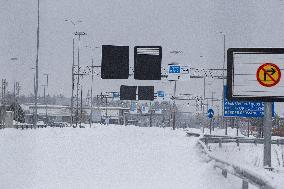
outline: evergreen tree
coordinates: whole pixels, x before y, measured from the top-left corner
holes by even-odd
[[[7,109],[7,111],[13,111],[14,113],[14,120],[18,122],[23,123],[25,122],[25,115],[24,111],[21,107],[17,102],[13,102]]]

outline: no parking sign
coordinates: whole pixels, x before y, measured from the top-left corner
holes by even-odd
[[[227,58],[228,64],[227,70],[228,100],[254,101],[267,102],[271,102],[284,101],[284,95],[283,91],[284,85],[284,81],[281,77],[281,71],[284,70],[284,48],[228,48]]]

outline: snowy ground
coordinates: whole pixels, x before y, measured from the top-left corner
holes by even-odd
[[[263,169],[263,144],[242,144],[238,147],[236,143],[224,143],[220,149],[219,144],[208,144],[208,147],[213,155],[225,161],[242,167],[253,171],[260,175],[264,176],[266,178],[270,178],[274,180],[273,184],[279,188],[283,188],[284,184],[284,145],[272,145],[272,166],[274,169],[273,173]],[[224,129],[216,129],[211,133],[214,135],[224,135],[225,131]],[[236,129],[228,128],[228,136],[236,136],[237,131]],[[202,134],[202,129],[197,129],[189,128],[188,131]],[[209,130],[205,128],[205,134],[209,134]],[[239,136],[244,136],[240,133],[239,131]],[[256,137],[250,136],[251,139]],[[272,137],[275,139],[280,137]]]
[[[157,189],[162,188],[189,189],[232,189],[241,187],[241,181],[235,178],[231,177],[224,179],[218,171],[213,169],[211,164],[203,162],[196,147],[196,138],[186,137],[183,130],[174,131],[168,128],[144,128],[132,126],[102,126],[96,125],[95,127],[82,129],[78,128],[47,128],[32,130],[24,130],[8,129],[0,130],[0,188],[7,189],[19,189],[23,188],[32,189],[39,189],[44,188],[53,189],[92,189],[96,188],[101,189],[133,189],[142,188],[149,189],[153,188]]]

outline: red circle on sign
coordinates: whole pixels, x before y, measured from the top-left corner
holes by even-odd
[[[262,86],[269,87],[276,86],[274,85],[278,84],[281,78],[281,72],[279,68],[276,64],[270,63],[266,63],[262,65],[258,68],[256,75],[258,81]],[[268,73],[265,69],[266,68],[263,68],[267,66],[270,66],[274,68],[275,68],[275,74],[277,71],[278,77],[277,79],[272,79],[274,78],[270,75]],[[262,71],[274,82],[270,84],[264,82],[264,81],[260,79],[260,71]]]

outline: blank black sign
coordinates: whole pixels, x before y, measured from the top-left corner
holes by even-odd
[[[152,100],[150,101],[154,100],[154,86],[138,86],[138,100]]]
[[[161,80],[161,71],[162,51],[162,47],[160,46],[136,46],[134,49],[134,79],[141,80]]]
[[[101,74],[101,78],[104,79],[128,79],[129,73],[129,46],[118,46],[106,45],[102,45],[102,55]]]
[[[129,86],[121,85],[120,88],[120,100],[136,100],[136,92],[137,86]]]

